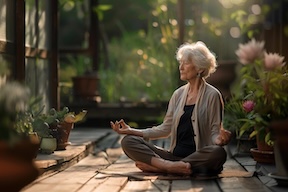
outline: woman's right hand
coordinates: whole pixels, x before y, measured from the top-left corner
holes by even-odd
[[[131,127],[125,123],[123,119],[119,120],[121,121],[116,121],[115,123],[111,121],[110,124],[112,129],[119,134],[129,134],[131,131]]]

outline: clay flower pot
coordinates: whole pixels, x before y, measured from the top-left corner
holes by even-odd
[[[273,146],[269,146],[265,141],[264,139],[260,137],[259,133],[257,133],[256,138],[257,148],[251,148],[250,151],[251,152],[254,159],[256,161],[259,163],[274,164],[275,164],[275,156]]]
[[[4,141],[0,141],[0,191],[18,192],[19,191],[38,177],[40,173],[38,169],[34,163],[34,159],[38,151],[39,147],[39,142],[35,143],[30,138],[26,138],[13,145]]]
[[[82,99],[87,100],[85,99],[97,101],[97,97],[99,97],[99,77],[96,75],[85,75],[83,76],[77,76],[72,78],[73,84],[73,91],[75,99]]]
[[[55,139],[56,137],[57,142],[57,146],[56,150],[65,150],[67,146],[71,144],[69,141],[69,139],[70,133],[74,126],[74,123],[68,123],[64,121],[62,121],[58,123],[56,127],[52,128],[52,134]]]

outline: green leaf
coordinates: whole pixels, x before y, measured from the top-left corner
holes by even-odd
[[[266,142],[269,146],[273,146],[274,145],[274,141],[271,140],[271,132],[268,132],[265,137],[265,144]]]
[[[104,17],[104,16],[103,12],[108,10],[112,9],[112,5],[106,4],[102,4],[100,5],[99,5],[95,7],[93,7],[93,10],[96,14],[97,12],[98,18],[101,22],[102,21]]]
[[[105,11],[112,9],[112,5],[106,4],[100,4],[102,5],[98,5],[97,8],[98,10]]]
[[[250,39],[253,38],[253,34],[254,34],[253,30],[249,30],[247,33],[247,35]]]
[[[247,130],[240,130],[239,135],[240,138],[246,131]]]
[[[251,138],[252,138],[257,135],[258,131],[256,130],[255,130],[248,136]]]

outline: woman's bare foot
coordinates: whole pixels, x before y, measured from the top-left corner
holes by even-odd
[[[164,161],[166,165],[166,171],[169,173],[171,173],[183,175],[191,175],[192,173],[191,167],[190,163],[188,163],[181,161],[176,161],[176,162],[164,160]]]
[[[190,163],[188,163],[181,161],[173,161],[165,160],[160,158],[152,157],[151,161],[151,165],[141,162],[136,162],[136,166],[140,169],[145,172],[167,173],[182,175],[191,175],[192,173],[191,167]]]
[[[158,168],[157,168],[145,163],[137,161],[138,162],[135,162],[136,167],[143,171],[144,172],[148,172],[159,173],[163,173],[164,171]]]

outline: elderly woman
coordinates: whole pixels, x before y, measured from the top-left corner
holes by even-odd
[[[114,122],[110,122],[113,130],[120,134],[126,134],[121,143],[123,150],[128,157],[135,161],[137,167],[143,171],[150,172],[168,173],[182,175],[215,175],[221,172],[227,156],[226,151],[221,147],[229,142],[231,135],[229,131],[223,129],[222,124],[224,106],[221,93],[214,87],[206,82],[205,79],[216,70],[216,61],[215,57],[202,41],[191,44],[185,43],[179,47],[176,53],[176,57],[179,63],[180,79],[188,82],[176,90],[170,99],[168,107],[163,123],[157,126],[151,128],[141,129],[132,128],[122,120]],[[162,149],[149,142],[148,139],[165,138],[171,136],[171,144],[169,150]]]

